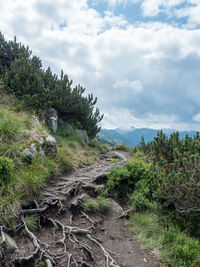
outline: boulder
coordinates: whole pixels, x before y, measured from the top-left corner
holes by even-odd
[[[46,122],[49,127],[52,131],[54,133],[58,132],[57,131],[58,125],[58,115],[57,111],[53,108],[51,108],[47,111],[46,116]]]
[[[35,144],[31,144],[29,148],[25,148],[22,152],[23,155],[25,160],[29,161],[33,161],[32,160],[37,154],[37,149]]]
[[[45,155],[47,156],[51,156],[55,157],[57,153],[56,139],[52,136],[50,135],[45,139],[43,147]]]
[[[11,238],[8,234],[4,233],[5,238],[6,248],[9,253],[13,253],[18,251],[18,247],[16,243],[13,238]]]
[[[32,115],[32,122],[34,126],[39,127],[41,126],[39,121],[37,117],[34,115]]]
[[[59,128],[63,129],[64,130],[68,130],[73,131],[73,127],[71,125],[64,121],[60,119],[59,118],[58,123]]]
[[[84,130],[75,129],[75,132],[81,136],[82,136],[84,140],[87,145],[89,144],[89,139],[86,131]]]

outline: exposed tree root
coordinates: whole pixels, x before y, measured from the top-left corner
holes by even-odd
[[[82,182],[78,181],[73,181],[72,183],[66,184],[66,185],[61,187],[61,190],[58,190],[54,193],[58,193],[66,196],[72,196],[73,194],[73,196],[77,195],[79,189],[81,188]]]
[[[91,223],[91,227],[94,229],[96,229],[96,223],[85,213],[81,211],[82,215],[82,217],[84,217]]]
[[[13,263],[18,263],[20,264],[30,262],[40,253],[40,260],[44,258],[46,260],[48,260],[49,267],[55,265],[56,255],[57,254],[53,254],[48,248],[48,245],[40,241],[28,228],[26,224],[25,220],[23,216],[21,216],[21,219],[23,223],[24,227],[25,230],[32,242],[35,248],[35,251],[30,255],[26,257],[19,257],[14,260],[13,259]]]
[[[88,239],[89,239],[98,245],[102,250],[106,259],[106,267],[120,267],[115,261],[105,248],[104,248],[100,242],[95,239],[90,235],[87,235]]]
[[[93,252],[91,247],[78,240],[75,236],[75,234],[83,235],[90,240],[99,246],[103,252],[106,259],[106,267],[120,267],[115,261],[110,254],[111,253],[116,255],[117,254],[111,252],[109,253],[98,240],[92,237],[90,231],[87,229],[82,229],[77,227],[73,227],[66,225],[62,224],[60,221],[49,218],[49,219],[52,223],[55,229],[54,231],[58,229],[58,225],[62,230],[62,239],[59,240],[55,243],[60,243],[62,244],[64,249],[63,253],[67,253],[65,239],[66,241],[66,234],[71,235],[71,237],[69,238],[72,243],[76,242],[83,250],[83,256],[84,260],[88,260],[89,256],[89,260],[94,262],[94,257]],[[69,254],[68,265],[72,264],[75,266],[79,266],[78,263],[71,254]],[[86,217],[89,221],[95,223],[89,217],[89,216],[83,213],[84,217]],[[71,261],[73,257],[73,263],[70,263]],[[82,265],[85,266],[89,266],[87,265]],[[87,253],[87,255],[84,254]]]
[[[1,247],[5,242],[6,238],[3,230],[4,228],[4,226],[0,226],[1,239],[0,246],[0,260],[3,256],[3,255],[1,251]]]
[[[25,215],[37,213],[43,213],[50,207],[55,206],[59,204],[62,208],[62,204],[59,198],[55,198],[51,199],[48,199],[44,201],[43,202],[43,207],[34,209],[27,209],[21,210],[21,214]]]

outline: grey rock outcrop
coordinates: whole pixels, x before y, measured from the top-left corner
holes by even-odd
[[[34,115],[32,115],[32,122],[34,126],[39,127],[41,126],[39,121],[37,117]]]
[[[6,248],[9,253],[13,253],[18,251],[18,247],[16,243],[13,238],[11,238],[8,234],[4,233],[5,238]]]
[[[59,118],[58,123],[59,128],[66,130],[68,130],[73,131],[73,127],[71,125],[64,121],[60,119]]]
[[[53,108],[51,108],[47,111],[46,116],[46,122],[49,127],[52,131],[54,133],[58,132],[57,131],[58,125],[58,115],[57,111]]]
[[[43,147],[45,155],[48,156],[56,156],[57,152],[56,139],[52,136],[50,135],[45,139]]]
[[[82,136],[84,140],[87,145],[89,144],[89,139],[86,131],[84,130],[75,129],[75,131],[78,135]]]
[[[33,161],[32,160],[37,154],[37,149],[35,144],[31,144],[29,148],[25,148],[22,152],[23,155],[25,160],[29,161]]]

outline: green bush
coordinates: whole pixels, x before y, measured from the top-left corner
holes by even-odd
[[[150,182],[152,181],[152,177],[153,177],[151,169],[151,165],[144,162],[145,161],[135,159],[131,159],[123,166],[119,166],[113,169],[108,175],[107,185],[109,192],[115,196],[115,197],[119,197],[123,199],[128,199],[135,189],[135,188],[140,189],[142,193],[145,196],[151,193],[150,190]],[[140,181],[141,182],[137,185],[138,181]]]
[[[127,148],[129,147],[124,144],[118,144],[120,145],[116,145],[114,148],[117,150],[121,150],[127,152],[131,149]]]
[[[0,157],[0,186],[4,184],[8,184],[10,181],[11,177],[13,173],[14,165],[11,159],[4,157]]]

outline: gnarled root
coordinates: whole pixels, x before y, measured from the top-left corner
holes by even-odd
[[[30,255],[26,257],[19,257],[14,260],[13,263],[18,263],[20,264],[30,262],[39,254],[40,254],[40,260],[43,258],[47,261],[48,265],[46,265],[50,267],[54,265],[55,265],[55,263],[56,255],[51,252],[48,248],[48,245],[40,241],[28,228],[26,224],[25,220],[23,216],[21,216],[21,219],[23,223],[25,231],[32,242],[35,248],[35,251]]]

